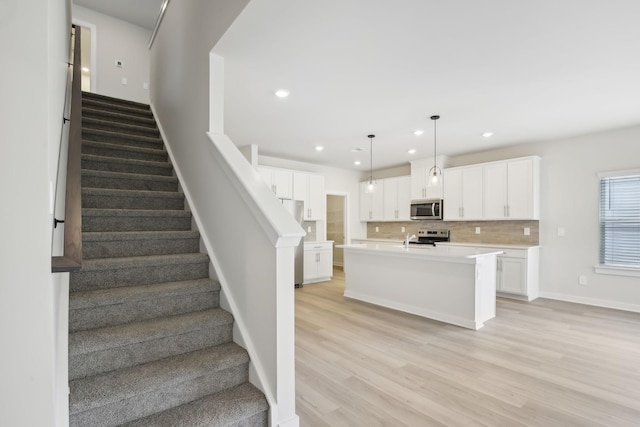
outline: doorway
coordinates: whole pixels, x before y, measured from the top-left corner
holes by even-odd
[[[96,91],[97,72],[96,57],[96,26],[93,24],[74,20],[73,23],[79,30],[82,45],[81,60],[81,71],[82,82],[81,86],[82,91],[95,93]]]
[[[326,216],[326,228],[327,240],[334,241],[333,250],[333,266],[343,269],[344,263],[343,249],[335,246],[344,244],[348,239],[348,193],[327,192],[326,209],[327,209]]]

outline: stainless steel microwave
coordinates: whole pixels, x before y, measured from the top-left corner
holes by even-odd
[[[413,220],[441,220],[443,213],[443,199],[433,199],[431,200],[412,200],[410,208],[410,218]]]

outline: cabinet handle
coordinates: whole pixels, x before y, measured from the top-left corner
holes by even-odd
[[[312,210],[313,209],[309,208],[309,218],[313,217],[312,216]]]
[[[369,211],[369,219],[372,219],[372,211]]]
[[[316,255],[316,262],[320,262],[320,255],[318,252]]]
[[[503,213],[504,217],[505,217],[509,216],[507,214],[507,208],[506,204],[503,208]]]
[[[507,205],[507,217],[510,217],[510,207],[511,206]]]

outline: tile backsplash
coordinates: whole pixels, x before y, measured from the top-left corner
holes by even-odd
[[[407,234],[417,234],[418,229],[430,229],[441,230],[446,229],[450,230],[450,238],[452,242],[499,244],[512,244],[535,245],[539,244],[539,221],[530,220],[526,221],[420,221],[398,222],[369,222],[367,226],[367,239],[384,239],[403,240]],[[524,235],[524,228],[529,228],[530,235]],[[476,234],[476,227],[480,227],[480,234]],[[405,227],[405,232],[400,231]]]
[[[307,233],[305,237],[304,236],[304,241],[308,242],[311,241],[316,241],[317,239],[316,234],[317,236],[317,231],[316,222],[314,221],[303,221],[302,226],[305,232]],[[311,231],[308,230],[310,229]]]

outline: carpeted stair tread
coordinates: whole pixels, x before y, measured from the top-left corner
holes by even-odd
[[[82,122],[82,129],[103,130],[118,133],[129,135],[135,135],[146,136],[155,138],[159,138],[160,134],[157,128],[153,128],[146,126],[140,126],[133,124],[117,122],[101,119],[83,117]]]
[[[208,262],[209,258],[207,254],[203,253],[190,253],[186,254],[176,254],[134,257],[112,258],[103,258],[86,260],[83,265],[80,271],[84,272],[137,267],[151,267],[161,265],[165,266],[169,265],[188,264],[202,262]]]
[[[91,105],[82,107],[83,118],[100,118],[114,122],[134,124],[146,127],[157,128],[155,120],[151,117],[145,117],[128,114],[124,114],[116,111],[110,111],[100,107],[96,108]]]
[[[176,176],[155,175],[132,173],[107,171],[86,169],[82,169],[82,183],[90,187],[99,188],[139,189],[154,191],[177,191],[178,185],[178,180]]]
[[[173,168],[171,164],[167,162],[163,162],[142,160],[117,158],[113,157],[99,156],[88,154],[82,154],[82,169],[89,170],[93,170],[108,171],[124,173],[134,173],[150,175],[172,176]]]
[[[75,332],[69,335],[69,357],[125,346],[154,340],[165,337],[183,334],[190,331],[210,329],[223,325],[229,325],[233,323],[233,317],[227,312],[219,308],[213,309],[129,323],[84,331]]]
[[[83,141],[82,144],[82,152],[85,154],[91,154],[106,157],[127,158],[141,160],[150,160],[162,162],[167,162],[168,157],[165,149],[140,147],[129,145],[123,145],[111,142]]]
[[[89,291],[81,291],[70,293],[69,308],[73,310],[87,308],[96,308],[101,306],[148,300],[165,297],[175,297],[181,295],[204,293],[210,291],[217,291],[221,288],[218,282],[209,278],[192,280],[118,288],[112,288]]]
[[[164,427],[168,426],[177,427],[232,426],[254,416],[263,413],[266,418],[269,407],[265,397],[259,390],[249,383],[243,383],[237,387],[204,397],[198,400],[123,425],[122,427]],[[256,425],[264,425],[264,422]]]
[[[105,232],[138,231],[190,230],[192,222],[191,213],[184,210],[156,210],[134,209],[105,209],[83,208],[82,214],[83,216],[82,228],[83,232]]]
[[[69,328],[70,332],[93,329],[156,318],[210,309],[219,307],[220,293],[220,286],[218,282],[209,278],[198,279],[125,287],[71,292],[69,304]]]
[[[153,115],[150,109],[139,108],[122,104],[114,104],[95,99],[83,98],[82,102],[83,108],[89,108],[94,111],[101,113],[112,113],[124,115],[131,118],[153,119]]]
[[[86,128],[82,128],[82,140],[91,140],[103,142],[112,141],[119,142],[123,144],[127,143],[132,144],[141,143],[152,144],[155,146],[162,146],[162,139],[159,137],[155,137],[133,134],[122,132],[117,132],[100,129]]]
[[[180,193],[176,191],[172,192],[139,190],[131,190],[100,188],[82,188],[82,205],[86,208],[132,209],[159,210],[177,210],[184,209],[184,194]]]
[[[179,231],[170,230],[166,231],[121,231],[99,232],[83,232],[83,256],[85,260],[97,258],[143,256],[167,254],[199,252],[200,235],[198,231],[192,230]]]
[[[174,356],[147,363],[76,380],[70,382],[71,395],[70,402],[70,415],[75,414],[112,403],[119,402],[132,397],[146,394],[157,388],[172,388],[182,383],[187,383],[213,372],[218,372],[225,369],[248,363],[249,359],[247,352],[235,343],[228,343]]]
[[[93,100],[109,104],[120,105],[124,105],[133,108],[144,110],[150,110],[149,104],[118,98],[112,97],[105,95],[90,92],[82,91],[82,100]]]
[[[199,232],[194,230],[186,230],[184,231],[143,231],[121,232],[83,232],[83,242],[112,241],[130,241],[164,239],[162,240],[174,239],[199,238]]]

